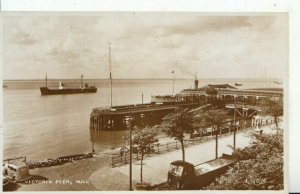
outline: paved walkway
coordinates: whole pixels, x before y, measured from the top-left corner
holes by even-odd
[[[125,165],[123,166],[113,168],[109,167],[105,167],[98,170],[91,175],[89,179],[96,188],[100,190],[110,191],[115,190],[129,190],[129,165]],[[151,185],[158,184],[167,181],[167,172],[169,168],[170,163],[175,160],[182,159],[182,153],[180,149],[168,153],[160,154],[144,159],[143,172],[143,181],[146,182],[151,183]],[[209,160],[214,159],[215,155],[215,139],[196,145],[187,147],[185,151],[186,155],[186,161],[191,163],[196,164],[202,163]],[[219,144],[218,155],[221,157],[222,153],[231,154],[233,149],[229,145],[233,146],[233,135],[229,135],[225,136],[219,138]],[[247,130],[238,132],[236,136],[236,144],[237,148],[243,148],[249,145],[249,141],[250,139],[249,134],[255,130],[253,129],[249,129]],[[132,171],[133,179],[133,188],[136,182],[140,182],[140,161],[133,161]],[[264,126],[263,129],[264,133],[269,133],[276,132],[276,130],[271,130],[272,126]]]

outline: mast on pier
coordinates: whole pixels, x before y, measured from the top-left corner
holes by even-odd
[[[112,106],[112,80],[111,65],[111,53],[110,42],[109,45],[109,63],[110,77],[110,83],[111,89],[110,94],[111,100],[110,98],[111,104],[111,108]]]
[[[81,88],[83,88],[82,81],[83,77],[84,77],[82,73],[81,76]]]
[[[46,89],[47,87],[47,74],[46,72],[45,80],[46,84]]]

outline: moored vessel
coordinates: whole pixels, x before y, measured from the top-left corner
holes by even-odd
[[[46,86],[44,87],[40,87],[41,95],[57,95],[72,94],[89,93],[95,93],[97,92],[97,88],[94,86],[90,86],[89,84],[85,83],[83,87],[82,81],[83,75],[81,75],[81,83],[80,87],[65,87],[64,83],[60,82],[59,83],[59,87],[57,88],[49,88],[47,85],[47,74],[46,76]]]

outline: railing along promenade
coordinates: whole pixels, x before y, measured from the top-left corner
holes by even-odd
[[[143,157],[150,157],[155,155],[156,154],[161,154],[181,149],[181,145],[179,141],[169,141],[171,142],[163,143],[158,143],[154,144],[155,148],[155,152],[151,154],[146,155]],[[129,151],[126,147],[126,151],[122,152],[122,151],[118,154],[111,155],[111,166],[114,167],[118,165],[123,165],[128,164],[130,159],[129,156]],[[210,136],[205,136],[193,139],[188,139],[184,140],[184,146],[186,147],[199,144],[202,143],[215,139],[215,135],[208,135]],[[141,159],[141,155],[138,153],[132,153],[132,160],[133,160],[137,161]],[[243,128],[237,130],[237,134],[239,132],[256,129],[252,125],[251,127]],[[233,134],[234,133],[232,130],[231,132],[223,133],[219,135],[219,138],[228,136]],[[270,125],[272,122],[268,124],[263,124],[262,126],[266,125]]]

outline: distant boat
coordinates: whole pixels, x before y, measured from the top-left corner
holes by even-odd
[[[283,82],[279,80],[275,80],[274,82],[273,80],[273,83],[278,84],[283,84]]]
[[[242,82],[235,82],[235,86],[242,86]]]
[[[94,86],[88,86],[90,85],[86,83],[83,87],[82,81],[83,75],[81,75],[81,84],[79,88],[69,88],[65,87],[65,84],[61,82],[59,82],[59,87],[55,89],[49,88],[48,89],[47,82],[47,74],[45,79],[46,83],[46,86],[44,87],[40,87],[41,95],[57,95],[61,94],[62,95],[67,94],[71,94],[88,93],[95,93],[97,92],[97,88]]]

